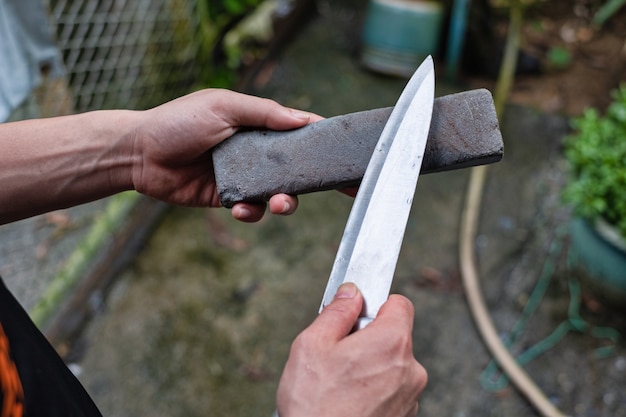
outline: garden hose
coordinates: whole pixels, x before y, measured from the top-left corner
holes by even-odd
[[[511,381],[519,390],[544,417],[566,417],[563,413],[556,408],[522,368],[518,364],[500,339],[496,328],[490,316],[483,297],[478,280],[478,276],[473,249],[473,244],[475,240],[483,190],[487,171],[486,165],[472,168],[464,209],[462,213],[460,235],[460,260],[463,283],[470,309],[483,340],[499,365]]]
[[[595,339],[602,339],[611,343],[597,348],[593,352],[594,358],[606,358],[616,354],[615,348],[621,336],[615,328],[595,326],[581,318],[580,310],[582,297],[580,281],[571,275],[568,280],[569,302],[566,319],[561,322],[551,333],[525,350],[516,357],[516,362],[521,366],[525,365],[554,347],[570,332],[586,333]],[[563,241],[567,235],[568,227],[562,224],[556,231],[540,275],[520,315],[503,342],[508,349],[518,342],[530,318],[537,310],[553,278],[557,265],[558,259],[563,253]],[[491,391],[499,391],[508,385],[508,377],[500,372],[496,361],[492,360],[481,375],[481,383],[484,388]],[[568,259],[568,269],[572,268],[570,255]]]
[[[498,336],[498,333],[488,311],[479,285],[473,245],[475,240],[483,190],[487,172],[487,166],[479,166],[472,168],[464,207],[461,220],[459,253],[462,279],[469,306],[479,331],[486,345],[501,368],[519,390],[544,417],[565,417],[562,413],[553,405],[522,368],[518,364]],[[519,0],[511,1],[510,10],[510,20],[504,56],[501,66],[494,97],[497,114],[501,115],[514,78],[523,20],[523,3]]]

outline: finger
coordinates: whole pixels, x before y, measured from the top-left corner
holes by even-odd
[[[414,417],[418,416],[419,407],[419,403],[417,401],[410,409],[408,413],[407,412],[406,417]]]
[[[237,220],[244,222],[251,223],[259,221],[263,216],[265,212],[266,208],[265,204],[236,203],[231,210],[231,215]]]
[[[363,302],[363,297],[354,283],[344,283],[339,288],[332,302],[324,308],[320,314],[313,323],[309,326],[309,330],[317,334],[320,340],[337,341],[341,340],[351,332],[362,310]]]
[[[285,107],[272,100],[254,96],[231,92],[224,90],[222,94],[238,94],[240,97],[226,97],[220,104],[221,113],[223,118],[228,121],[231,126],[252,127],[264,127],[275,130],[283,130],[292,129],[303,126],[310,122],[311,118],[311,114],[309,113]]]
[[[392,294],[386,302],[381,307],[375,319],[366,329],[372,326],[390,328],[396,328],[399,326],[407,332],[412,332],[414,320],[414,307],[410,300],[402,295]]]
[[[314,113],[308,113],[309,115],[309,123],[313,123],[324,119],[325,118],[321,116]],[[295,111],[301,111],[299,110],[295,109],[291,109]]]
[[[347,188],[343,188],[338,190],[340,192],[351,197],[355,197],[358,191],[358,187],[351,187]]]
[[[269,204],[270,212],[277,215],[286,215],[293,214],[296,210],[298,206],[298,197],[285,194],[278,194],[270,197]]]

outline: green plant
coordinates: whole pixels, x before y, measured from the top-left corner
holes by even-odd
[[[605,22],[615,15],[621,7],[626,4],[626,0],[607,0],[602,7],[598,10],[594,16],[593,21],[594,24],[599,27],[603,26]]]
[[[547,53],[547,57],[548,63],[551,68],[558,69],[564,69],[568,67],[571,63],[572,57],[571,53],[565,48],[561,46],[556,46],[549,49]]]
[[[613,100],[603,116],[595,109],[587,109],[582,116],[573,120],[574,133],[567,138],[565,144],[565,154],[570,166],[570,181],[564,190],[564,199],[573,206],[575,214],[590,220],[601,218],[618,229],[622,236],[626,237],[626,83],[612,92]]]
[[[236,79],[236,69],[228,66],[226,50],[224,52],[223,38],[237,23],[261,4],[263,0],[197,0],[197,11],[199,23],[198,40],[199,44],[197,60],[203,68],[198,83],[200,87],[212,86],[230,88]]]

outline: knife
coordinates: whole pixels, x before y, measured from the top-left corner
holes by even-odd
[[[361,329],[374,320],[380,308],[388,297],[426,147],[432,115],[435,85],[433,59],[429,56],[419,67],[408,82],[384,127],[365,172],[348,219],[321,304],[320,311],[331,302],[340,285],[345,282],[354,282],[364,297],[364,308],[355,328]]]
[[[375,146],[393,108],[381,108],[332,117],[291,131],[250,130],[238,132],[215,148],[212,156],[218,192],[223,206],[230,207],[239,201],[258,202],[266,201],[276,193],[299,194],[358,185],[362,178]],[[448,95],[435,99],[431,124],[421,172],[426,173],[454,169],[495,162],[501,159],[503,152],[503,142],[491,93],[483,88]]]

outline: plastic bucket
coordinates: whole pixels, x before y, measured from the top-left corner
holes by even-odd
[[[378,72],[406,77],[410,76],[427,56],[435,54],[439,46],[441,29],[443,18],[443,6],[437,2],[413,0],[370,0],[364,25],[362,41],[361,60],[365,67]]]

